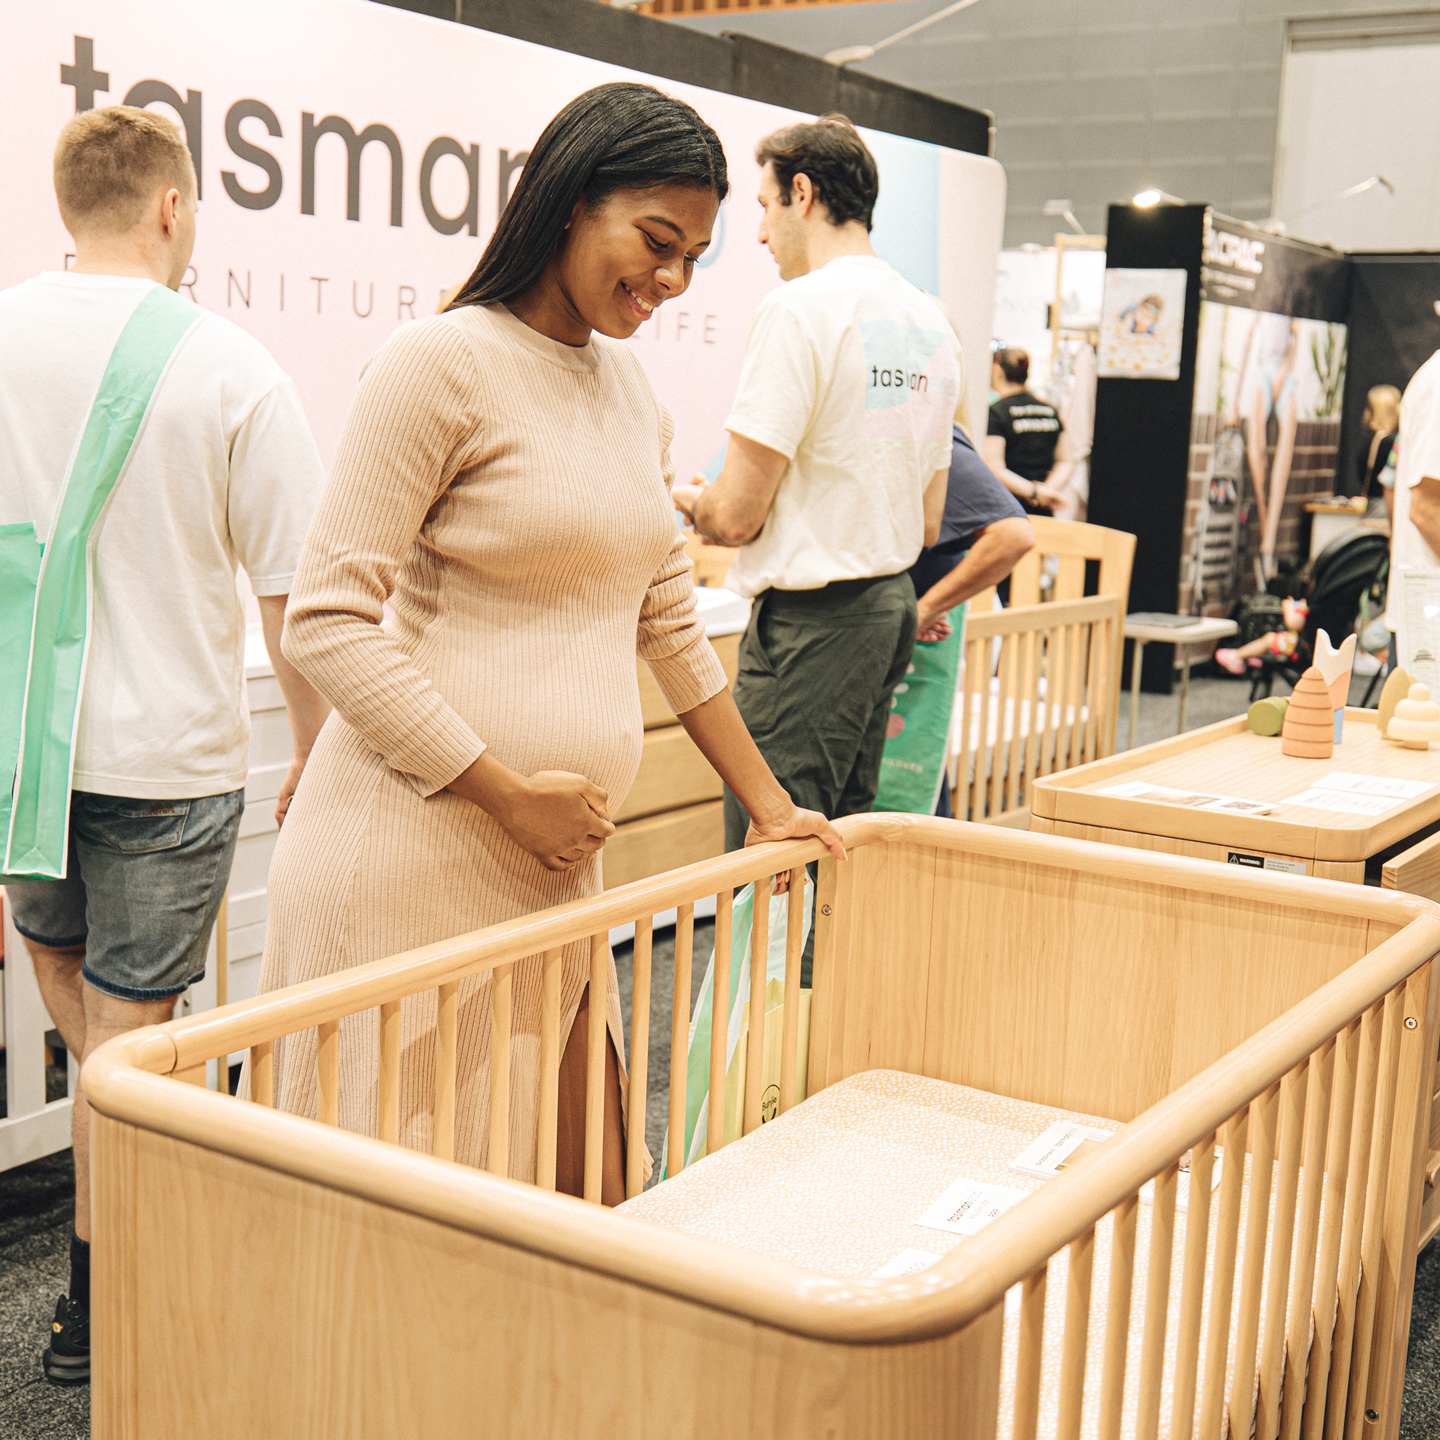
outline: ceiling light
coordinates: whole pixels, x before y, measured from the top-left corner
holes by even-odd
[[[955,2],[934,13],[871,45],[857,45],[840,48],[826,53],[822,58],[827,62],[838,67],[873,57],[878,51],[927,27],[975,4],[978,0],[955,0]]]
[[[1072,201],[1068,199],[1053,199],[1045,202],[1042,213],[1047,217],[1053,218],[1058,217],[1063,218],[1072,228],[1076,234],[1084,234],[1085,231],[1073,213]]]
[[[1150,208],[1161,203],[1173,205],[1183,205],[1189,203],[1182,198],[1156,188],[1148,188],[1134,195],[1131,203],[1138,208]]]

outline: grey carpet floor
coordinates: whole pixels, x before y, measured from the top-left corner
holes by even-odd
[[[43,1381],[39,1362],[58,1295],[67,1288],[69,1275],[69,1238],[73,1215],[73,1167],[69,1150],[0,1175],[0,1440],[82,1440],[90,1434],[89,1387],[57,1388]]]

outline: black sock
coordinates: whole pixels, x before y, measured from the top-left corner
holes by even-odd
[[[90,1298],[90,1243],[79,1238],[77,1234],[72,1234],[70,1245],[70,1279],[69,1298],[72,1303],[77,1303],[88,1311]]]

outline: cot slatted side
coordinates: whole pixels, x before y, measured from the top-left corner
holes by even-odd
[[[609,953],[608,935],[602,932],[591,937],[586,1073],[586,1107],[584,1157],[584,1200],[599,1204],[602,1194],[604,1139],[605,1080],[607,1039],[606,1004]]]
[[[784,1022],[782,1044],[779,1114],[787,1111],[794,1105],[798,1066],[799,1032],[799,1016],[801,1001],[801,979],[805,869],[797,866],[789,872],[784,990]]]
[[[688,902],[678,908],[676,924],[672,996],[670,1088],[666,1155],[667,1174],[678,1174],[686,1165],[684,1140],[688,1085],[687,1067],[677,1061],[688,1053],[688,1023],[690,1011],[694,923],[694,903]]]
[[[491,1037],[489,1074],[490,1088],[487,1169],[493,1174],[509,1176],[509,1088],[511,1060],[512,996],[513,964],[499,967],[493,972],[491,984]]]
[[[1139,1199],[1133,1195],[1115,1210],[1106,1323],[1099,1419],[1099,1440],[1119,1440],[1128,1354],[1130,1318]]]
[[[339,1039],[340,1023],[338,1019],[319,1023],[317,1030],[318,1116],[321,1123],[333,1126],[339,1123]]]
[[[642,1117],[646,1114],[649,1050],[649,1031],[653,937],[653,917],[646,916],[636,922],[633,951],[633,975],[628,1116]],[[639,1194],[643,1184],[645,1125],[637,1121],[629,1124],[626,1164],[627,1199]]]
[[[1145,1310],[1146,1322],[1141,1344],[1139,1389],[1136,1416],[1136,1440],[1157,1440],[1164,1374],[1165,1341],[1169,1309],[1179,1166],[1178,1161],[1169,1166],[1156,1178],[1152,1201],[1152,1216]]]
[[[274,1041],[267,1040],[251,1047],[251,1099],[261,1106],[274,1108]]]
[[[743,1133],[747,1134],[760,1127],[761,1113],[767,964],[769,944],[769,902],[772,886],[772,877],[754,881],[752,913],[749,1011],[749,1038],[744,1081],[743,1116]]]
[[[400,1042],[401,1008],[399,1000],[380,1006],[380,1050],[377,1094],[378,1104],[378,1138],[389,1143],[397,1143],[399,1138],[400,1068]]]
[[[432,1151],[437,1158],[451,1160],[454,1155],[454,1135],[458,1025],[458,982],[450,982],[437,988],[436,1077]]]
[[[714,1154],[723,1144],[725,1078],[727,1059],[727,1018],[729,1011],[732,926],[734,889],[725,889],[716,896],[715,944],[711,1004],[710,1065],[706,1153]]]
[[[540,1055],[540,1085],[537,1127],[537,1182],[542,1189],[554,1192],[556,1184],[559,1064],[561,1058],[559,1033],[562,966],[562,951],[556,948],[545,951],[542,960],[542,989]]]
[[[1042,1372],[1047,1269],[1043,1266],[1022,1281],[1016,1388],[1013,1430],[1014,1440],[1035,1440],[1037,1433]]]
[[[1057,1428],[1057,1440],[1078,1440],[1081,1432],[1091,1293],[1096,1232],[1092,1229],[1073,1241],[1068,1248],[1069,1269],[1067,1286]]]
[[[1171,1412],[1170,1440],[1190,1440],[1194,1419],[1205,1274],[1205,1265],[1211,1203],[1211,1179],[1215,1157],[1215,1136],[1213,1132],[1192,1148],[1189,1175],[1185,1255],[1179,1308],[1177,1355]]]

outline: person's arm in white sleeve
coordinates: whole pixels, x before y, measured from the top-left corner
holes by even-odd
[[[287,378],[267,392],[241,424],[230,445],[228,524],[235,548],[259,605],[264,641],[285,706],[292,736],[292,758],[276,798],[276,824],[282,824],[312,748],[331,706],[283,655],[281,647],[285,609],[300,551],[324,482],[323,468],[295,387]]]
[[[283,655],[282,636],[288,595],[256,596],[260,610],[263,636],[267,652],[283,698],[292,735],[293,748],[291,761],[278,792],[275,813],[277,825],[282,824],[314,744],[331,708],[325,699]]]
[[[818,395],[819,369],[813,340],[801,319],[782,304],[763,303],[752,320],[736,401],[725,426],[730,435],[723,471],[712,486],[686,485],[672,487],[672,501],[706,539],[737,547],[755,538],[763,528],[780,484],[811,421]]]

